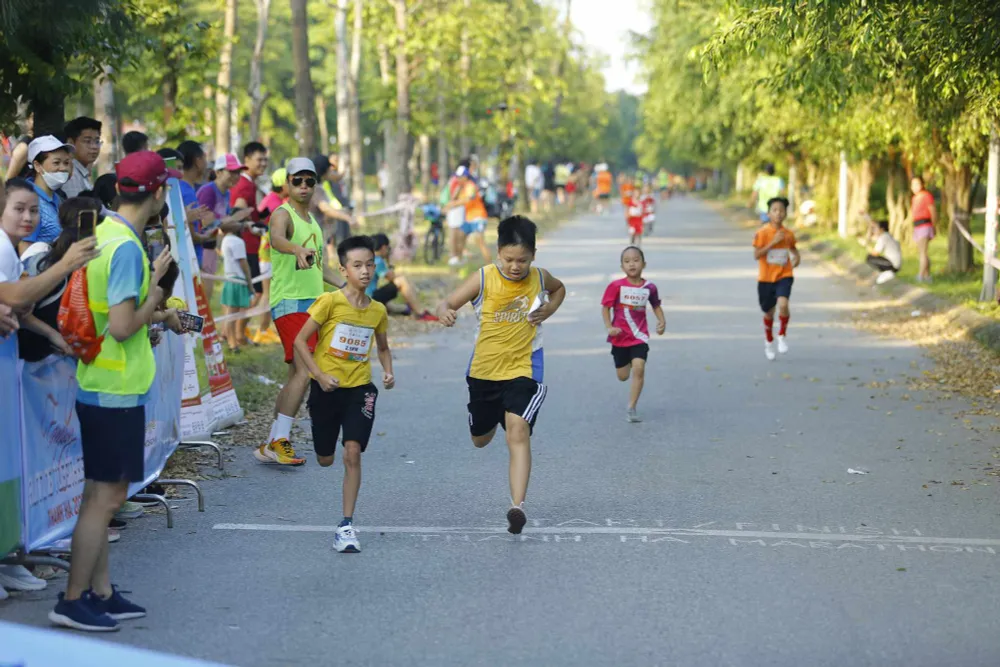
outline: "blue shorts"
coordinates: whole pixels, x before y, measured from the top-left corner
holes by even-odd
[[[758,291],[759,303],[762,311],[766,313],[775,308],[779,297],[790,298],[794,279],[793,277],[787,277],[775,282],[758,282]]]
[[[462,231],[465,235],[470,235],[476,233],[482,233],[485,231],[487,220],[485,219],[477,219],[479,220],[468,221],[464,222],[461,227]]]

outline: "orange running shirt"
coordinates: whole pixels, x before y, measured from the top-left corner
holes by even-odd
[[[794,233],[786,228],[777,229],[770,224],[766,224],[758,230],[753,240],[753,248],[758,249],[768,246],[779,230],[784,232],[783,240],[759,258],[759,275],[758,279],[760,282],[771,283],[793,276],[793,269],[791,261],[790,250],[796,249],[796,241]]]
[[[610,194],[612,189],[613,178],[610,171],[603,171],[597,174],[597,194]]]
[[[934,197],[928,190],[923,190],[913,196],[911,205],[912,219],[915,225],[924,224],[929,224],[932,218],[932,209],[934,206]]]

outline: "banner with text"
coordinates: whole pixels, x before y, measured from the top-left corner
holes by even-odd
[[[5,340],[0,340],[0,425],[4,434],[0,441],[0,559],[20,543],[21,478],[22,474],[20,430],[20,385],[18,369],[17,336],[12,334]]]

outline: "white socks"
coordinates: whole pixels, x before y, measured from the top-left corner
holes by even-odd
[[[294,422],[294,418],[290,416],[284,415],[279,413],[272,426],[270,441],[273,442],[280,439],[289,439],[292,426]]]

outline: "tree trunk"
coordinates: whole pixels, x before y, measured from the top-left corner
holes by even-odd
[[[963,224],[967,229],[972,206],[972,173],[968,166],[957,167],[952,160],[948,159],[945,174],[944,211],[949,217],[950,221],[948,239],[948,272],[953,273],[966,273],[973,270],[974,250],[958,229],[957,223]]]
[[[316,110],[319,128],[320,150],[322,154],[326,155],[331,144],[329,135],[326,97],[321,94],[316,96]]]
[[[377,172],[381,171],[383,161],[389,168],[390,177],[384,196],[384,203],[391,204],[395,203],[398,192],[395,188],[395,180],[392,175],[395,168],[392,164],[397,158],[396,141],[397,137],[395,120],[387,119],[382,122],[383,142],[383,156],[377,161],[376,168]],[[384,41],[380,38],[377,45],[379,60],[381,82],[386,89],[390,88],[391,82],[389,51]]]
[[[115,104],[113,81],[110,77],[112,70],[110,66],[104,66],[104,75],[94,80],[94,118],[102,123],[101,137],[102,141],[102,147],[97,163],[97,171],[102,174],[111,171],[115,162],[119,159],[119,134],[118,121]]]
[[[317,125],[315,107],[315,94],[310,72],[308,29],[307,0],[291,0],[292,18],[292,45],[295,79],[295,94],[297,114],[297,136],[300,154],[304,156],[314,156],[317,152]]]
[[[431,141],[429,135],[421,133],[419,137],[421,189],[425,197],[429,196],[431,185]]]
[[[226,0],[223,39],[219,60],[219,71],[217,76],[215,120],[215,149],[217,155],[230,152],[231,113],[232,56],[237,24],[237,0]]]
[[[864,232],[864,223],[860,213],[868,210],[872,184],[874,179],[873,167],[870,160],[864,159],[854,168],[850,170],[849,203],[848,217],[850,233],[856,235]]]
[[[255,140],[260,140],[260,129],[262,112],[266,98],[262,91],[263,69],[263,55],[266,38],[271,0],[256,0],[257,14],[258,19],[256,37],[251,61],[250,78],[251,113],[250,120],[250,139]]]
[[[569,54],[570,39],[572,30],[571,13],[572,0],[566,0],[566,14],[565,18],[563,39],[566,42],[559,60],[556,75],[556,79],[559,83],[559,90],[553,107],[552,128],[554,130],[558,127],[560,122],[561,108],[563,102],[564,92],[563,74]]]
[[[437,95],[436,99],[438,131],[437,146],[438,173],[439,173],[440,182],[444,183],[450,171],[448,151],[448,141],[446,129],[447,123],[447,119],[445,99],[443,89],[443,83],[440,74],[438,74],[437,81]]]
[[[469,112],[468,101],[470,94],[470,61],[468,27],[463,23],[460,42],[460,80],[461,102],[459,120],[459,160],[468,158],[471,152],[471,138],[469,134]],[[471,0],[464,0],[465,12],[467,16],[471,11]]]
[[[907,222],[910,202],[909,191],[909,182],[905,170],[896,157],[892,155],[892,160],[888,168],[885,197],[889,220],[890,232],[901,244],[908,244],[912,239],[913,226]]]
[[[359,88],[361,57],[361,43],[363,31],[363,0],[354,0],[354,21],[348,82],[350,113],[351,117],[350,128],[350,165],[349,169],[352,201],[357,209],[363,213],[366,209],[364,175],[363,143],[361,122]]]
[[[395,62],[396,68],[396,97],[397,101],[396,118],[396,165],[390,167],[390,174],[396,174],[395,191],[397,195],[411,192],[411,186],[407,164],[410,141],[409,129],[411,116],[410,99],[410,77],[409,64],[406,49],[407,21],[407,0],[394,0],[395,8],[396,34]]]
[[[163,126],[169,137],[169,129],[176,111],[177,105],[178,83],[176,71],[171,69],[164,78],[161,86],[163,95]]]
[[[214,130],[214,123],[215,115],[213,107],[214,90],[210,84],[205,84],[203,88],[203,96],[205,103],[203,113],[203,128],[202,132],[204,136],[211,137]],[[208,154],[209,162],[215,157],[214,142],[205,148]]]
[[[336,92],[335,96],[337,115],[337,151],[341,171],[347,169],[349,158],[349,139],[351,132],[351,117],[349,105],[349,91],[348,87],[349,69],[347,26],[347,16],[349,0],[338,0],[335,18],[336,52],[337,71],[336,76]]]
[[[790,216],[795,217],[797,212],[799,202],[798,187],[798,172],[797,163],[792,156],[789,165],[789,173],[787,191],[787,198],[789,202],[789,210]]]

